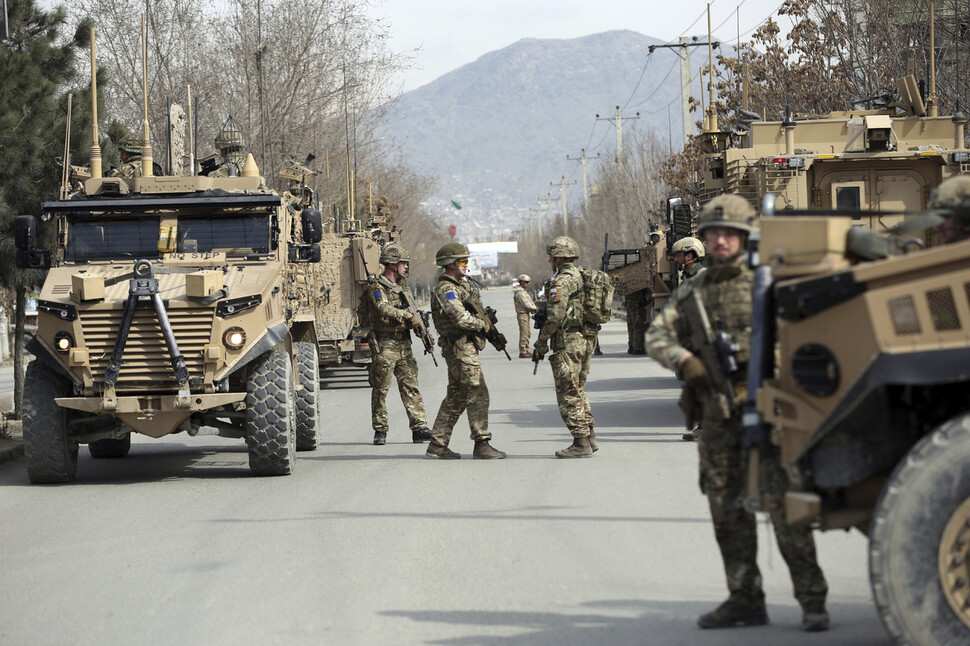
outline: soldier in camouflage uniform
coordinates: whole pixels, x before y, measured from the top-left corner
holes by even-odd
[[[753,273],[742,260],[745,237],[754,230],[755,213],[749,203],[738,195],[722,195],[711,200],[703,209],[699,226],[713,262],[704,273],[677,289],[652,324],[647,337],[649,356],[675,372],[702,395],[703,429],[699,446],[701,490],[708,496],[716,537],[724,563],[730,595],[725,603],[698,619],[699,627],[710,628],[762,625],[768,622],[760,573],[756,562],[757,540],[755,516],[737,503],[745,485],[745,468],[741,443],[744,432],[741,417],[750,344]],[[824,603],[828,588],[818,563],[811,529],[792,528],[781,511],[771,515],[777,542],[791,573],[795,594],[803,610],[802,627],[808,631],[826,630],[830,622]],[[680,307],[693,290],[699,293],[713,329],[726,332],[741,349],[735,356],[740,370],[729,377],[737,394],[726,419],[718,406],[705,364],[687,348],[691,331]],[[776,454],[767,456],[770,481],[780,493],[788,483]]]
[[[962,175],[950,178],[940,184],[931,194],[929,205],[930,211],[939,217],[937,231],[945,244],[970,239],[970,176]]]
[[[696,238],[692,237],[687,237],[681,239],[674,243],[672,250],[675,265],[681,272],[681,282],[687,282],[697,277],[705,269],[702,262],[705,256],[705,252],[703,244]]]
[[[214,141],[215,147],[219,151],[222,162],[220,166],[207,175],[211,177],[233,177],[240,176],[245,163],[246,157],[242,150],[245,144],[241,128],[230,114],[222,126]]]
[[[681,271],[680,282],[685,284],[703,273],[705,269],[702,263],[705,253],[704,246],[697,238],[687,237],[676,241],[672,247],[675,266]],[[686,441],[694,441],[699,440],[702,432],[699,425],[701,418],[700,403],[691,387],[685,386],[681,395],[680,405],[687,415],[687,424],[689,432],[682,435],[682,439]]]
[[[448,387],[433,426],[431,440],[425,457],[444,459],[459,459],[461,455],[448,448],[454,426],[466,409],[472,439],[475,443],[473,459],[500,459],[506,457],[505,453],[491,447],[488,426],[489,393],[482,372],[479,353],[485,346],[485,322],[470,313],[463,304],[466,300],[479,298],[477,291],[473,289],[466,278],[469,253],[468,248],[456,241],[441,246],[436,255],[436,264],[444,269],[431,293],[431,311],[435,326],[440,336],[439,343],[448,368]]]
[[[425,410],[418,386],[418,366],[411,349],[411,330],[418,324],[413,313],[407,311],[403,294],[409,288],[406,279],[410,258],[409,253],[402,246],[392,243],[384,247],[380,259],[384,267],[383,273],[368,286],[376,346],[370,367],[372,425],[375,433],[373,443],[377,445],[385,445],[388,428],[388,414],[386,406],[386,397],[393,378],[397,379],[398,389],[409,420],[413,443],[421,443],[431,438],[431,432],[427,427]]]
[[[597,338],[598,326],[584,323],[582,295],[583,279],[574,262],[579,256],[578,244],[569,236],[558,236],[547,248],[550,263],[555,271],[549,287],[546,319],[534,348],[533,360],[540,360],[551,349],[553,353],[549,359],[553,373],[560,415],[573,437],[572,445],[555,453],[558,458],[589,458],[598,449],[594,429],[594,420],[588,399],[584,389]]]
[[[106,175],[109,177],[120,177],[126,180],[130,180],[138,176],[142,176],[142,160],[141,156],[144,141],[139,137],[134,136],[130,136],[123,139],[118,145],[122,164],[121,168],[112,168]]]
[[[537,308],[527,290],[532,279],[527,275],[523,274],[518,277],[519,286],[515,288],[513,295],[514,307],[516,313],[519,329],[519,358],[531,358],[531,353],[528,348],[531,335],[530,314],[536,312]]]

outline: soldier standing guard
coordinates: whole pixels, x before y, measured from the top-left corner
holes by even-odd
[[[698,230],[705,239],[712,262],[705,272],[677,289],[651,325],[647,338],[649,356],[673,371],[699,394],[703,424],[699,447],[701,489],[708,497],[715,533],[725,567],[730,597],[718,608],[699,617],[698,624],[702,629],[762,625],[768,622],[760,572],[757,565],[756,517],[737,502],[746,483],[741,440],[745,433],[741,419],[750,346],[753,273],[742,260],[746,238],[755,228],[755,211],[745,199],[737,195],[722,195],[711,200],[703,209]],[[802,628],[807,631],[827,630],[830,621],[824,603],[828,587],[817,562],[812,530],[793,527],[786,522],[783,510],[770,514],[777,542],[790,571],[796,597],[803,610]],[[684,310],[689,299],[699,297],[712,328],[727,333],[739,349],[735,357],[739,370],[728,376],[736,395],[723,412],[709,372],[717,367],[709,367],[688,347],[692,331]],[[776,454],[766,456],[770,481],[775,489],[785,489],[788,480]]]
[[[589,458],[598,449],[594,429],[594,420],[588,399],[584,389],[597,338],[598,326],[584,323],[583,316],[582,290],[584,285],[582,276],[574,264],[579,255],[578,243],[568,236],[555,237],[547,248],[550,264],[555,271],[548,292],[546,318],[534,348],[533,360],[539,361],[551,348],[553,353],[549,360],[552,368],[560,415],[573,437],[573,444],[555,453],[558,458]]]
[[[459,459],[461,455],[448,448],[455,423],[466,410],[472,439],[475,443],[473,459],[505,459],[506,454],[490,446],[491,435],[488,430],[489,393],[482,372],[479,353],[485,346],[485,322],[470,313],[463,304],[467,299],[479,299],[477,291],[473,290],[466,277],[469,254],[467,247],[455,241],[441,246],[436,255],[436,264],[444,270],[433,289],[431,299],[431,311],[448,371],[448,387],[433,426],[431,441],[426,453],[427,458]]]
[[[373,330],[377,341],[370,368],[372,426],[374,430],[373,444],[385,445],[388,428],[388,414],[386,406],[386,398],[392,379],[396,377],[400,395],[409,420],[413,443],[421,443],[432,438],[427,426],[425,409],[418,385],[418,367],[411,349],[411,329],[421,323],[415,320],[414,314],[406,309],[403,292],[410,288],[406,280],[410,258],[408,251],[402,246],[392,243],[385,246],[380,257],[384,270],[380,277],[368,286],[372,312]]]
[[[527,290],[532,279],[527,275],[523,274],[518,277],[518,286],[514,291],[513,297],[514,305],[519,327],[519,358],[531,358],[532,354],[529,350],[531,333],[530,315],[538,310]]]

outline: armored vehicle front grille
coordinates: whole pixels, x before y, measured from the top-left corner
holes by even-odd
[[[894,327],[897,335],[917,334],[921,333],[921,328],[912,296],[903,296],[889,301],[890,312]]]
[[[140,306],[136,311],[123,354],[117,389],[171,391],[176,384],[171,366],[170,355],[153,308]],[[203,350],[210,341],[213,311],[206,308],[183,308],[166,310],[181,354],[185,359],[192,383],[202,379],[204,371]],[[97,383],[101,383],[119,332],[123,312],[119,309],[107,311],[89,311],[80,313],[85,344],[90,353],[91,370]]]
[[[927,299],[932,320],[936,331],[960,330],[961,326],[952,291],[948,288],[933,290],[927,292]]]

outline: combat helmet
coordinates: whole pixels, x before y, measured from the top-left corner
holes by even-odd
[[[410,255],[406,248],[401,245],[394,243],[390,243],[385,245],[380,255],[379,262],[383,264],[392,264],[402,262],[410,262]]]
[[[929,209],[950,212],[945,214],[965,217],[970,216],[970,176],[961,175],[947,179],[934,189],[930,196]]]
[[[134,135],[129,135],[121,140],[118,145],[118,150],[131,154],[141,154],[144,143],[143,139],[141,137]]]
[[[442,246],[436,253],[436,265],[442,267],[446,266],[460,260],[469,258],[470,252],[466,246],[457,242],[449,242]]]
[[[526,283],[531,282],[531,277],[526,274],[520,274],[517,279],[519,283],[528,282]]]
[[[693,251],[697,259],[702,259],[705,255],[704,245],[696,238],[692,237],[685,237],[675,242],[671,248],[671,252],[674,253],[682,252],[686,254],[686,252]]]
[[[547,254],[554,258],[579,258],[579,247],[575,240],[568,236],[558,236],[551,241],[546,250]]]
[[[735,194],[718,195],[703,206],[697,229],[698,234],[709,228],[730,228],[749,234],[757,229],[756,219],[757,215],[750,203],[744,198]]]

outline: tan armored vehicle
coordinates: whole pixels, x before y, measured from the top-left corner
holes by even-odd
[[[745,502],[753,510],[770,511],[784,507],[792,524],[814,524],[824,530],[856,528],[870,538],[870,572],[874,598],[887,629],[899,643],[923,646],[952,646],[970,643],[970,361],[970,242],[962,242],[869,262],[857,262],[872,249],[850,217],[774,216],[761,218],[760,265],[756,270],[754,323],[749,371],[749,393],[756,393],[745,412],[750,482]],[[791,488],[783,498],[772,498],[755,465],[764,452],[778,452],[791,477]]]
[[[292,472],[296,450],[316,447],[317,356],[314,321],[294,318],[299,268],[320,261],[321,216],[310,208],[295,212],[283,207],[280,196],[266,189],[250,154],[240,177],[178,176],[86,179],[82,190],[67,199],[43,204],[42,219],[49,220],[56,233],[53,250],[36,250],[34,216],[21,216],[17,223],[18,265],[51,267],[38,299],[38,334],[28,347],[36,358],[27,367],[23,427],[28,474],[33,483],[66,482],[75,477],[79,444],[87,444],[94,458],[122,457],[128,453],[132,431],[156,438],[175,433],[210,433],[247,439],[251,471],[260,475],[282,475]]]
[[[970,154],[965,145],[965,116],[961,113],[951,116],[928,116],[912,75],[899,80],[896,100],[885,99],[881,109],[835,112],[824,115],[802,115],[790,112],[782,121],[760,121],[757,115],[746,113],[746,132],[705,131],[698,136],[703,149],[700,204],[721,193],[738,193],[757,206],[762,196],[769,193],[776,195],[778,209],[847,209],[898,214],[894,215],[856,215],[855,223],[882,232],[900,223],[906,213],[917,214],[926,208],[930,191],[946,179],[970,171]]]
[[[678,273],[672,261],[671,246],[679,239],[692,235],[693,226],[690,206],[677,197],[667,199],[664,205],[664,227],[653,225],[648,242],[644,247],[629,249],[609,249],[604,253],[602,269],[609,274],[614,285],[616,296],[620,297],[643,290],[648,289],[654,313],[662,308],[678,281]]]

